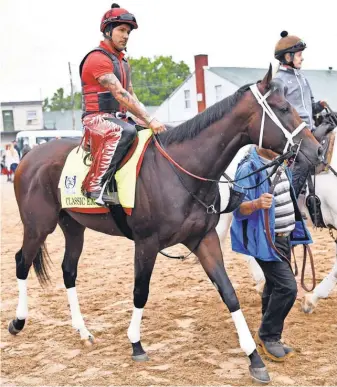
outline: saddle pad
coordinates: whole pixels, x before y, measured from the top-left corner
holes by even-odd
[[[134,208],[135,201],[136,183],[137,178],[141,167],[144,155],[150,140],[152,136],[152,129],[146,129],[138,132],[138,143],[136,148],[134,152],[128,161],[117,171],[115,175],[115,179],[117,184],[117,188],[119,200],[126,213],[130,215],[131,214],[130,209]]]
[[[75,212],[88,213],[106,213],[111,212],[109,208],[104,207],[97,205],[93,199],[86,198],[81,191],[82,183],[90,167],[83,164],[83,159],[88,153],[77,147],[69,153],[63,169],[58,186],[60,190],[62,208],[70,209]],[[144,155],[152,135],[152,130],[148,129],[138,132],[138,142],[131,157],[127,154],[128,161],[116,172],[115,177],[119,200],[126,213],[130,215],[135,202],[136,181],[141,167]]]
[[[84,196],[81,191],[82,183],[90,167],[84,164],[83,159],[87,154],[83,149],[76,147],[70,152],[64,165],[58,186],[60,190],[62,208],[70,209],[76,212],[91,213],[107,213],[110,211],[108,208],[97,205],[94,200]]]

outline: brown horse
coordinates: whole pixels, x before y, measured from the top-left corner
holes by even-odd
[[[240,309],[239,302],[225,269],[218,237],[215,230],[219,217],[216,213],[208,214],[200,201],[219,208],[219,193],[217,184],[201,181],[173,170],[172,166],[151,143],[147,150],[137,183],[135,207],[132,214],[127,220],[135,245],[134,309],[127,335],[132,343],[134,360],[147,360],[147,356],[140,343],[140,327],[143,310],[148,298],[150,280],[158,252],[162,249],[181,242],[197,255],[202,266],[230,311],[238,333],[241,347],[251,361],[249,369],[252,377],[262,382],[270,381],[267,370],[256,350],[256,346]],[[85,227],[110,235],[123,236],[111,214],[95,215],[77,213],[61,208],[58,192],[58,182],[68,154],[77,144],[71,141],[59,140],[42,145],[28,153],[18,168],[15,178],[15,192],[24,228],[23,246],[16,255],[16,272],[19,289],[19,300],[15,320],[10,322],[9,330],[13,335],[22,330],[28,314],[26,280],[32,263],[41,282],[48,281],[43,245],[47,237],[59,224],[65,236],[66,246],[62,267],[65,286],[67,290],[73,325],[80,333],[82,339],[92,340],[93,336],[86,328],[80,310],[75,285],[78,261],[83,247]],[[290,133],[301,125],[301,120],[271,80],[271,67],[264,79],[256,85],[262,95],[269,91],[268,104],[279,120],[278,124],[269,117],[262,117],[263,110],[248,85],[231,96],[217,103],[192,119],[169,131],[160,135],[160,139],[170,156],[186,169],[197,175],[218,180],[238,150],[243,146],[250,143],[258,144],[262,120],[264,129],[263,146],[281,154],[287,142],[281,127]],[[318,164],[321,149],[309,130],[306,128],[294,137],[295,142],[301,142],[300,153],[307,163]],[[200,200],[199,202],[187,191],[186,187]]]

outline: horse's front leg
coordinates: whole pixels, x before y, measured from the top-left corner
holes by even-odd
[[[135,264],[134,276],[135,274],[134,283],[134,308],[127,334],[133,348],[132,359],[136,361],[145,361],[150,360],[142,347],[140,339],[140,327],[144,308],[148,299],[150,281],[156,258],[158,251],[157,243],[154,237],[153,237],[140,241],[135,241]]]
[[[205,271],[219,293],[223,301],[227,306],[230,312],[238,333],[240,345],[242,349],[250,359],[251,364],[249,368],[252,377],[260,382],[267,383],[270,379],[266,368],[256,349],[256,345],[253,339],[240,307],[239,302],[234,289],[227,274],[224,266],[223,259],[218,236],[214,228],[204,237],[195,253],[198,257]],[[195,246],[195,240],[188,245]]]
[[[334,266],[330,272],[320,283],[314,290],[312,293],[306,294],[303,300],[302,305],[302,310],[306,313],[312,313],[317,305],[320,299],[327,298],[337,284],[337,241],[336,243],[336,258]]]

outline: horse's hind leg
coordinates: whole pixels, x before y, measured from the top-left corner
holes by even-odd
[[[78,262],[83,248],[85,227],[80,224],[64,211],[61,211],[59,218],[59,224],[65,236],[65,252],[62,267],[64,283],[67,290],[68,301],[69,303],[72,321],[72,325],[80,334],[81,339],[85,341],[86,344],[93,343],[95,337],[87,330],[81,313],[76,290],[76,283]]]
[[[16,311],[16,319],[11,321],[8,328],[10,333],[14,335],[18,334],[23,328],[28,315],[27,282],[28,273],[33,263],[33,265],[41,285],[45,285],[49,280],[47,269],[48,263],[48,254],[45,248],[44,243],[47,236],[50,233],[56,228],[56,217],[53,225],[53,218],[50,218],[49,229],[45,224],[39,223],[38,219],[29,224],[34,224],[34,228],[29,225],[24,225],[24,236],[22,248],[17,253],[15,257],[16,263],[16,274],[19,291],[19,299]]]
[[[240,345],[242,349],[250,359],[251,365],[249,368],[251,375],[255,380],[265,383],[270,381],[268,373],[256,349],[256,345],[253,339],[240,307],[239,302],[224,266],[219,240],[216,231],[212,230],[203,238],[195,252],[199,259],[202,266],[210,279],[220,294],[222,299],[229,309],[238,333]],[[195,246],[198,240],[189,241],[188,246]]]

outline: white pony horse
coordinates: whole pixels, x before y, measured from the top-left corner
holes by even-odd
[[[316,193],[321,201],[321,210],[325,224],[331,225],[337,229],[337,200],[336,196],[337,188],[337,178],[331,171],[316,175]],[[312,292],[305,295],[302,305],[303,312],[312,313],[314,309],[317,305],[320,299],[327,298],[337,284],[337,241],[336,244],[336,258],[334,266],[330,272]],[[256,285],[256,290],[261,294],[263,288],[265,279],[261,268],[253,257],[243,255],[244,259],[248,262],[250,272]],[[229,229],[232,219],[232,214],[222,214],[217,226],[217,230],[221,244],[223,245]],[[248,146],[241,149],[233,160],[226,172],[230,177],[234,178],[235,173],[238,163],[249,149]],[[229,199],[229,190],[226,184],[220,184],[221,204],[221,209],[225,208]],[[337,137],[334,144],[333,153],[331,163],[332,167],[337,171]],[[337,132],[337,127],[334,131],[335,135]]]

